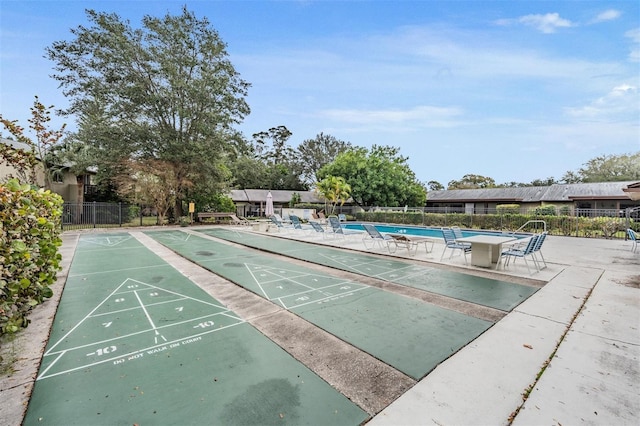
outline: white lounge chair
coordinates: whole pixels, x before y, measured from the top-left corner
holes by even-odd
[[[376,245],[381,248],[385,245],[390,253],[394,253],[397,249],[397,245],[393,237],[387,234],[381,234],[374,225],[370,224],[362,224],[362,225],[366,232],[363,235],[362,240],[364,245],[367,250],[373,249]]]

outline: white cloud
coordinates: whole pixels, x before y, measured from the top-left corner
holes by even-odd
[[[566,108],[566,112],[569,116],[580,119],[586,119],[592,121],[608,121],[613,118],[617,121],[631,121],[636,120],[640,111],[640,106],[638,100],[639,91],[638,87],[624,83],[613,88],[610,92],[603,96],[582,107]]]
[[[609,9],[597,15],[595,19],[592,20],[592,23],[596,23],[601,22],[614,20],[620,17],[621,16],[621,12],[617,10],[613,9]]]
[[[453,107],[416,106],[410,109],[391,109],[371,110],[349,109],[331,109],[320,111],[319,116],[339,122],[361,125],[376,125],[380,126],[391,125],[405,125],[421,127],[447,127],[453,125],[456,118],[461,116],[463,113],[461,109]]]
[[[537,14],[533,15],[527,15],[519,18],[519,22],[534,27],[545,34],[554,33],[559,28],[564,28],[573,26],[571,21],[561,18],[558,13],[548,13],[544,15]]]
[[[502,19],[495,21],[496,24],[504,26],[518,23],[533,27],[545,34],[554,33],[559,28],[571,27],[575,25],[569,20],[560,17],[559,13],[549,13],[545,14],[533,14],[527,15],[514,19]]]
[[[640,62],[640,28],[635,28],[637,29],[627,31],[625,34],[626,37],[630,38],[633,44],[630,51],[629,56],[629,60],[632,62]]]

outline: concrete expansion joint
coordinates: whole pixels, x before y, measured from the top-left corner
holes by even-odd
[[[32,385],[35,380],[36,379],[32,379],[18,383],[14,385],[10,385],[0,391],[0,395],[2,395],[2,391],[3,392],[11,390],[21,387],[22,387],[26,388],[32,386]]]
[[[256,315],[243,316],[243,319],[247,322],[252,323],[255,321],[259,321],[263,319],[267,319],[274,316],[279,314],[285,311],[288,313],[285,309],[275,304],[272,305],[277,309],[275,310],[267,313]]]
[[[538,318],[544,320],[554,323],[564,325],[568,327],[570,327],[574,320],[573,316],[572,318],[569,322],[558,320],[541,315],[533,314],[532,313],[519,310],[517,308],[512,311],[512,313],[516,313],[524,315],[528,317],[534,318]]]
[[[610,337],[599,334],[584,332],[585,331],[570,330],[571,334],[572,333],[608,340],[607,341],[611,342],[611,345],[618,347],[617,344],[626,345],[633,347],[640,347],[640,344],[633,342],[626,341],[617,339],[614,339]]]
[[[508,425],[511,425],[519,413],[523,408],[530,395],[535,391],[537,383],[538,383],[544,374],[547,368],[551,366],[552,361],[561,345],[571,330],[571,328],[584,308],[597,284],[604,273],[601,269],[601,273],[593,286],[589,289],[582,302],[566,326],[565,330],[560,337],[555,347],[548,357],[543,363],[533,382],[526,388],[522,394],[522,402],[508,418]],[[564,324],[562,321],[557,323]]]

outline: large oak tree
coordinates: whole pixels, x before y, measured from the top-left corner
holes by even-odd
[[[363,147],[352,148],[339,155],[333,162],[326,165],[318,172],[318,176],[321,180],[331,176],[342,177],[351,188],[351,197],[360,207],[367,208],[375,206],[423,206],[426,200],[426,189],[416,178],[414,173],[407,164],[408,157],[399,156],[399,148],[388,146],[373,145],[370,150]]]
[[[235,138],[233,126],[241,122],[250,110],[245,100],[249,84],[241,79],[228,58],[225,44],[206,18],[199,19],[184,7],[181,15],[160,18],[144,16],[140,27],[135,28],[117,15],[87,10],[88,26],[81,25],[71,31],[74,37],[72,41],[55,41],[45,52],[55,64],[53,77],[58,80],[71,105],[64,113],[76,115],[78,121],[77,140],[92,146],[98,167],[112,175],[124,172],[131,160],[147,164],[144,168],[150,174],[154,164],[170,164],[175,174],[176,216],[181,214],[181,202],[194,182],[214,192],[225,189],[229,175],[224,156]]]

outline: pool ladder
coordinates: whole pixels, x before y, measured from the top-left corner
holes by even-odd
[[[510,235],[515,235],[520,231],[526,228],[528,225],[533,224],[542,224],[543,231],[541,232],[547,232],[547,226],[546,221],[542,220],[529,220],[519,228],[515,231],[508,233],[505,234]],[[538,228],[536,225],[535,229],[538,230]]]

